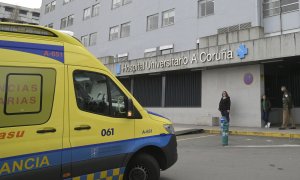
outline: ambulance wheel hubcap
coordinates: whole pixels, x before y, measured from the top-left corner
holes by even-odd
[[[136,166],[138,167],[134,167],[130,172],[129,176],[129,180],[146,180],[148,179],[148,175],[147,171],[144,167]]]

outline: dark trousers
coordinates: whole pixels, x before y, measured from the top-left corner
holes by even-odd
[[[221,111],[221,115],[225,117],[226,117],[228,124],[230,121],[229,112],[227,111]]]
[[[269,111],[262,111],[262,119],[265,123],[265,126],[269,121]]]

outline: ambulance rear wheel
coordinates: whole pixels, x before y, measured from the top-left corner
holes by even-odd
[[[126,169],[124,180],[159,180],[160,176],[160,168],[158,163],[156,159],[153,157],[147,154],[143,153],[138,155],[131,161],[129,165]]]

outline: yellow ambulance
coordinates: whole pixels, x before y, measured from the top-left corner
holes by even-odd
[[[174,164],[177,160],[177,144],[172,123],[167,119],[157,114],[146,111],[103,64],[87,51],[79,41],[67,34],[45,27],[7,23],[0,23],[0,180],[57,180],[61,179],[84,180],[158,180],[160,176],[160,170],[165,170]]]

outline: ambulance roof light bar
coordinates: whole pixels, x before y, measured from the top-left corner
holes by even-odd
[[[20,25],[12,24],[0,23],[0,31],[4,32],[19,33],[25,34],[38,35],[42,36],[57,37],[57,35],[50,31],[46,29],[41,28],[32,26]]]

